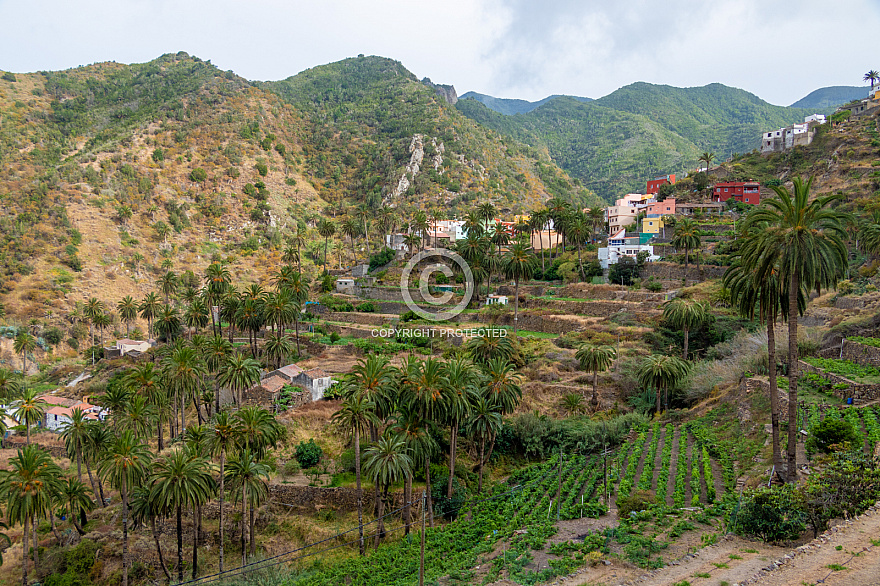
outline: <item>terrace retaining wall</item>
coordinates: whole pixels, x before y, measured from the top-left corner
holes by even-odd
[[[814,373],[834,384],[845,384],[849,387],[842,389],[832,389],[834,396],[843,399],[852,398],[854,404],[862,403],[877,399],[880,399],[880,384],[860,384],[839,375],[834,374],[800,360],[798,362],[800,372]]]
[[[672,263],[659,261],[645,263],[640,272],[641,278],[648,278],[652,276],[659,279],[679,280],[685,278],[685,272],[683,264]],[[719,266],[701,264],[699,272],[697,270],[696,263],[689,263],[687,274],[688,281],[693,281],[698,276],[701,281],[706,279],[722,277],[727,268]]]
[[[880,348],[875,347],[862,344],[848,339],[844,339],[842,352],[835,348],[834,349],[836,353],[834,358],[840,358],[854,362],[863,366],[868,366],[880,368]]]

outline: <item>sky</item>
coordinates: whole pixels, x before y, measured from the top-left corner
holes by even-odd
[[[453,84],[460,95],[467,91],[534,101],[555,93],[598,98],[635,81],[688,87],[717,82],[749,91],[774,104],[788,105],[817,88],[834,85],[862,86],[863,73],[880,67],[876,49],[880,27],[880,0],[444,0],[440,2],[389,0],[324,0],[312,2],[273,0],[113,0],[0,0],[0,69],[18,72],[64,69],[102,61],[145,62],[165,53],[185,51],[252,80],[280,80],[308,68],[362,54],[396,58],[420,78],[429,77],[436,83]]]

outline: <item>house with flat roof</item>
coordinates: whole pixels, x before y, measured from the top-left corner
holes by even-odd
[[[753,181],[730,181],[716,183],[713,189],[713,201],[719,203],[723,203],[732,198],[738,202],[754,205],[759,204],[761,199],[760,193],[761,189],[760,183]]]
[[[608,247],[603,247],[598,249],[598,259],[602,268],[607,269],[611,265],[616,264],[620,258],[625,256],[636,259],[640,253],[647,252],[649,261],[660,260],[654,253],[653,245],[648,244],[655,234],[647,233],[636,233],[628,235],[625,229],[622,229],[608,237]]]

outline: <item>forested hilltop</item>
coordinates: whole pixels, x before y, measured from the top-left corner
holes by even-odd
[[[223,257],[241,278],[258,281],[278,259],[285,229],[311,230],[322,217],[336,217],[354,204],[371,211],[388,204],[404,210],[442,208],[452,213],[478,197],[487,197],[505,212],[528,211],[554,195],[585,206],[599,203],[593,194],[572,180],[543,154],[479,126],[437,97],[398,62],[378,57],[360,57],[308,70],[281,82],[256,84],[181,52],[140,64],[100,63],[65,71],[4,75],[0,85],[0,289],[8,306],[33,317],[45,315],[46,308],[69,309],[62,298],[71,291],[142,293],[143,283],[171,266],[178,270],[202,270],[212,258]],[[318,259],[318,238],[310,238],[306,253]],[[424,157],[418,170],[412,164],[416,150]]]
[[[638,82],[622,88],[602,98],[586,102],[570,97],[557,97],[528,112],[509,116],[493,111],[476,100],[460,100],[456,107],[470,118],[511,137],[536,147],[546,148],[555,162],[601,196],[610,199],[619,194],[643,189],[646,180],[654,176],[693,170],[697,165],[700,154],[709,150],[722,159],[757,148],[762,132],[803,121],[813,110],[772,105],[745,91],[715,83],[703,87],[682,88]]]

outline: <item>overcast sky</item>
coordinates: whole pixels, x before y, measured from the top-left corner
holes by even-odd
[[[398,59],[417,76],[455,85],[459,94],[471,90],[496,96],[536,100],[554,93],[598,97],[637,80],[677,86],[697,86],[715,82],[745,89],[774,104],[788,105],[817,88],[832,85],[862,85],[862,77],[868,69],[879,69],[880,0],[499,0],[444,0],[432,2],[392,0],[249,1],[215,0],[0,0],[0,69],[18,72],[63,69],[100,61],[144,62],[165,53],[183,50],[254,81],[282,79],[308,68],[363,53]]]

